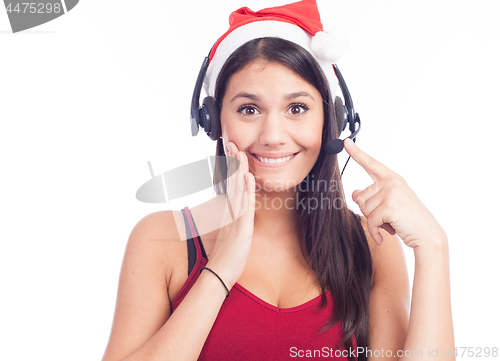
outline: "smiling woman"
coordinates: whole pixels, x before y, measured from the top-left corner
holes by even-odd
[[[316,288],[316,294],[321,294],[325,306],[331,290],[344,290],[334,292],[330,306],[337,305],[337,313],[325,312],[332,326],[342,319],[351,326],[344,327],[342,340],[332,337],[328,340],[337,347],[354,348],[353,336],[356,332],[358,345],[365,344],[367,334],[360,331],[367,328],[368,295],[372,274],[369,248],[361,225],[346,207],[342,190],[331,185],[340,183],[340,175],[336,157],[327,156],[324,145],[328,140],[336,138],[340,132],[336,127],[331,88],[318,63],[309,52],[292,42],[280,38],[268,37],[250,40],[233,52],[222,68],[215,89],[215,98],[221,106],[222,137],[218,140],[217,155],[224,155],[224,143],[230,146],[231,153],[248,160],[248,170],[255,180],[255,217],[253,247],[259,242],[255,234],[264,233],[280,239],[284,233],[289,239],[288,247],[297,251],[298,264],[288,263],[287,267],[313,273],[316,285],[301,284],[301,289]],[[216,183],[227,176],[222,161],[215,170]],[[270,158],[292,157],[288,161],[271,164]],[[263,270],[270,267],[256,258],[256,267]],[[252,109],[251,115],[240,115],[240,109]],[[259,287],[255,280],[247,280],[253,290]],[[322,187],[305,187],[304,184],[315,183]],[[350,268],[347,260],[358,266]],[[322,341],[318,338],[307,345]],[[326,225],[319,229],[314,224]],[[334,272],[330,265],[339,267]],[[338,224],[345,225],[340,230]]]
[[[332,65],[339,54],[335,37],[325,39],[315,1],[305,0],[285,6],[254,12],[245,7],[231,14],[231,27],[212,48],[208,64],[200,73],[208,95],[199,114],[194,114],[211,138],[217,141],[214,183],[218,197],[190,209],[155,213],[141,220],[131,233],[123,264],[114,323],[104,360],[283,360],[310,353],[311,358],[324,357],[323,351],[342,360],[375,360],[381,352],[405,360],[422,359],[402,350],[452,349],[454,345],[451,315],[446,234],[402,178],[346,140],[344,149],[373,177],[373,186],[353,194],[365,217],[356,216],[346,205],[336,156],[328,155],[325,146],[328,140],[337,138],[343,128],[336,115],[334,101],[338,83]],[[412,310],[409,318],[409,284],[401,241],[415,250],[415,275]],[[188,240],[184,242],[146,242],[151,239]],[[433,360],[448,357],[433,354]],[[213,231],[214,222],[222,226]]]

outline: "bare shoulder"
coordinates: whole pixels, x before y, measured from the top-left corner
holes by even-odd
[[[170,282],[174,275],[179,274],[182,267],[187,271],[186,242],[182,242],[175,219],[180,215],[174,211],[162,211],[145,216],[133,227],[127,243],[120,274],[115,312],[111,333],[103,360],[121,360],[138,348],[153,336],[169,318],[171,313],[170,305],[171,297]]]
[[[180,240],[180,236],[175,223],[179,211],[166,210],[149,214],[139,220],[132,230],[131,235],[131,239],[140,239],[159,240],[168,236]]]
[[[155,259],[160,264],[166,266],[168,271],[169,266],[176,263],[178,253],[181,248],[186,248],[186,243],[181,241],[186,239],[186,234],[184,229],[182,228],[184,224],[183,217],[180,211],[173,211],[169,210],[152,213],[142,218],[132,229],[128,242],[126,252],[139,252],[146,257],[152,257],[148,261]]]

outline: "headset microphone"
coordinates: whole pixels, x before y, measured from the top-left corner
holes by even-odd
[[[343,150],[344,146],[344,141],[346,138],[342,139],[338,138],[339,139],[335,139],[329,140],[326,144],[325,149],[328,154],[333,155],[340,153]],[[356,139],[356,137],[360,130],[361,126],[359,115],[356,113],[355,123],[356,122],[358,123],[358,127],[355,132],[348,136],[347,139],[348,138],[352,139],[355,143]]]

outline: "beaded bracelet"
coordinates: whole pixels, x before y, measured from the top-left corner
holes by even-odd
[[[223,281],[214,271],[207,267],[202,267],[200,270],[200,274],[205,269],[209,271],[215,275],[220,281],[223,285],[227,292],[227,294],[226,298],[229,297],[230,293],[229,290]]]

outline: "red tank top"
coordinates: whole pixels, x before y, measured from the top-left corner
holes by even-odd
[[[322,333],[320,331],[331,317],[333,310],[333,299],[331,293],[327,292],[327,304],[325,308],[320,309],[321,295],[303,304],[290,308],[279,308],[264,301],[240,285],[236,283],[222,305],[218,315],[208,336],[199,357],[198,361],[213,360],[223,361],[252,360],[271,360],[276,361],[303,358],[310,360],[330,358],[332,359],[347,360],[348,351],[343,348],[337,349],[337,344],[342,335],[341,326],[339,322]],[[194,240],[194,249],[187,254],[196,254],[196,259],[190,267],[191,271],[185,283],[171,305],[172,313],[177,308],[196,281],[200,274],[200,269],[205,266],[208,262],[192,216],[186,206],[183,213],[187,222],[186,227],[188,242]],[[353,339],[354,349],[356,349],[355,339]]]

